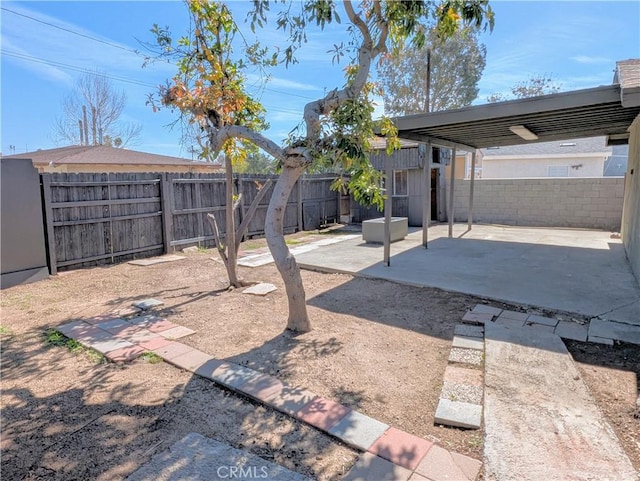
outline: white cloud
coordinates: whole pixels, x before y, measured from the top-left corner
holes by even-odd
[[[574,56],[569,58],[577,63],[586,64],[598,64],[603,63],[612,64],[615,62],[608,58],[604,57],[600,57],[584,55]]]

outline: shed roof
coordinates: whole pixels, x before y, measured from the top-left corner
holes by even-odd
[[[124,165],[157,165],[174,166],[179,165],[184,166],[207,165],[213,168],[221,167],[217,164],[191,161],[183,158],[160,155],[126,149],[103,146],[69,146],[58,148],[42,150],[1,157],[5,158],[14,158],[31,159],[35,165],[48,164],[101,164]]]

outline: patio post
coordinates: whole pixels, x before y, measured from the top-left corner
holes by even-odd
[[[456,147],[453,147],[452,151],[451,168],[450,173],[451,177],[450,181],[449,204],[449,226],[448,237],[451,238],[453,237],[453,230],[454,208],[454,195],[455,177],[456,155]]]
[[[476,152],[475,149],[472,153],[471,167],[470,180],[469,203],[468,214],[468,228],[469,232],[472,228],[473,218],[473,210],[474,188],[475,171],[476,161]]]
[[[392,156],[386,155],[385,162],[385,191],[386,197],[384,205],[384,218],[385,216],[384,225],[384,257],[383,261],[385,266],[390,266],[390,228],[392,208],[393,180]]]
[[[431,220],[431,176],[432,154],[432,146],[429,141],[426,145],[426,155],[423,159],[423,184],[424,188],[422,226],[422,243],[425,248],[428,248],[428,230]]]

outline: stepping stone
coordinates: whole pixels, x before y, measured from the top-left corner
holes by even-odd
[[[171,329],[179,326],[175,324],[164,319],[159,318],[154,316],[141,316],[143,317],[132,318],[129,322],[139,327],[144,328],[152,332],[156,332],[157,333]]]
[[[264,402],[267,403],[273,398],[280,395],[285,385],[275,377],[263,374],[248,381],[241,386],[240,391],[247,395]]]
[[[484,350],[484,341],[476,337],[471,337],[455,336],[453,337],[452,346],[455,348],[462,348],[478,350]]]
[[[544,325],[556,327],[558,323],[557,319],[535,315],[531,314],[526,319],[528,323],[532,323]]]
[[[500,313],[500,317],[511,319],[519,321],[525,321],[529,317],[528,313],[507,310],[503,310],[501,314]]]
[[[446,399],[440,399],[436,410],[434,423],[457,427],[472,429],[479,429],[481,424],[482,416],[482,406],[478,404],[474,404],[458,401],[453,401]]]
[[[195,333],[196,331],[183,326],[178,326],[164,330],[158,331],[160,335],[168,339],[179,339],[190,335]]]
[[[160,334],[152,332],[146,329],[135,326],[124,330],[119,333],[114,333],[119,337],[133,343],[139,344],[151,341],[158,339],[164,339]]]
[[[494,316],[498,316],[502,313],[502,309],[482,304],[477,304],[472,310],[471,312],[478,313],[490,314]]]
[[[142,310],[147,310],[153,307],[155,307],[165,304],[163,303],[165,302],[154,299],[150,298],[151,299],[147,299],[135,302],[132,305]]]
[[[463,363],[480,366],[483,362],[483,355],[482,351],[469,349],[457,348],[451,348],[448,360],[451,362]]]
[[[313,426],[327,432],[333,427],[349,413],[351,409],[343,405],[328,399],[321,397],[317,397],[301,409],[295,416]]]
[[[278,289],[275,285],[268,283],[259,283],[244,290],[242,294],[250,294],[260,296],[264,296]]]
[[[529,324],[528,320],[524,327],[535,331],[539,331],[543,332],[554,333],[555,329],[555,327],[550,325],[546,325],[533,323]]]
[[[115,314],[111,313],[111,314],[100,315],[92,318],[90,319],[85,319],[84,322],[94,325],[99,324],[103,322],[116,320],[121,318],[120,314]],[[135,312],[139,312],[139,310],[135,308]]]
[[[482,387],[484,383],[483,380],[483,374],[482,370],[452,365],[448,365],[445,370],[444,377],[444,381],[455,384],[465,384]]]
[[[397,465],[371,453],[367,452],[362,454],[347,475],[342,481],[408,481],[412,474],[412,471],[403,467]]]
[[[615,344],[614,343],[613,339],[606,338],[595,336],[590,336],[592,335],[588,336],[588,342],[590,342],[597,343],[609,346],[613,346]]]
[[[88,342],[84,341],[82,342],[88,344],[91,348],[104,354],[114,351],[135,347],[135,345],[127,341],[117,338],[113,337],[110,339],[99,341],[94,341]]]
[[[117,316],[123,318],[127,318],[139,315],[141,311],[139,308],[131,306],[123,309],[121,309],[116,312]]]
[[[114,319],[106,321],[101,322],[94,325],[99,328],[107,331],[113,334],[117,333],[121,331],[126,328],[131,328],[132,324],[122,319]]]
[[[569,339],[584,342],[587,340],[588,332],[587,326],[581,325],[577,323],[573,322],[565,321],[559,321],[554,333],[564,339]]]
[[[152,351],[167,361],[169,361],[178,356],[185,354],[189,352],[194,351],[194,349],[184,344],[173,341],[167,344]]]
[[[73,321],[57,326],[55,329],[67,337],[75,339],[83,333],[90,332],[94,332],[97,328],[83,321]]]
[[[185,259],[185,257],[176,255],[165,255],[165,256],[148,259],[140,259],[127,262],[132,265],[145,266],[155,265],[156,264],[176,261]]]
[[[237,449],[227,444],[201,435],[197,433],[190,433],[164,451],[156,455],[152,459],[129,476],[125,481],[174,481],[178,479],[191,481],[244,480],[312,481],[311,479],[243,450]]]
[[[454,334],[459,336],[484,338],[484,327],[480,326],[464,324],[457,324],[454,328]]]
[[[482,465],[482,462],[460,455],[454,456],[454,454],[439,446],[434,445],[429,451],[417,468],[415,472],[429,480],[438,481],[474,481]]]
[[[480,313],[469,311],[463,316],[462,321],[477,324],[484,324],[493,320],[493,314],[487,313]]]
[[[439,398],[453,401],[457,401],[474,404],[481,405],[483,398],[483,388],[479,386],[461,383],[453,383],[445,381],[443,384],[442,390]]]
[[[607,338],[640,345],[640,326],[636,326],[628,324],[599,319],[595,319],[591,320],[588,333],[590,337]]]
[[[210,378],[216,382],[217,382],[235,390],[240,390],[244,383],[257,378],[262,375],[260,373],[251,369],[232,363],[222,363],[212,374]]]
[[[153,351],[162,347],[169,345],[172,341],[171,341],[160,336],[153,339],[148,340],[144,341],[137,341],[136,343],[145,349],[149,351]]]
[[[272,398],[268,402],[271,406],[289,415],[294,416],[305,406],[318,397],[315,393],[299,387],[284,385],[281,392],[278,396]]]
[[[127,362],[137,358],[145,352],[145,349],[139,346],[135,346],[127,347],[108,352],[106,355],[107,358],[115,362]]]
[[[195,372],[198,368],[206,363],[213,358],[209,355],[198,350],[195,349],[180,355],[171,358],[168,362],[176,366],[191,372]]]
[[[501,315],[496,319],[495,324],[497,324],[501,325],[505,327],[514,328],[520,328],[524,326],[524,320],[516,320],[508,317],[504,317]]]
[[[367,451],[378,438],[383,435],[390,426],[356,411],[350,411],[341,421],[329,430],[330,434],[340,439],[347,444],[363,451]]]
[[[417,436],[405,432],[391,426],[369,449],[370,452],[388,460],[393,463],[411,470],[414,470],[427,453],[432,447],[433,443]]]

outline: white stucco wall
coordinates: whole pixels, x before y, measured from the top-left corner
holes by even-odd
[[[629,262],[636,277],[640,283],[640,115],[635,120],[630,129],[629,150],[629,159],[627,171],[625,178],[624,206],[622,220],[622,237]]]
[[[548,166],[568,166],[568,177],[576,178],[591,177],[603,177],[605,155],[599,155],[588,154],[577,157],[573,156],[569,157],[559,156],[555,157],[541,156],[502,157],[498,158],[487,154],[483,159],[482,164],[482,179],[511,178],[534,178],[549,177]]]

